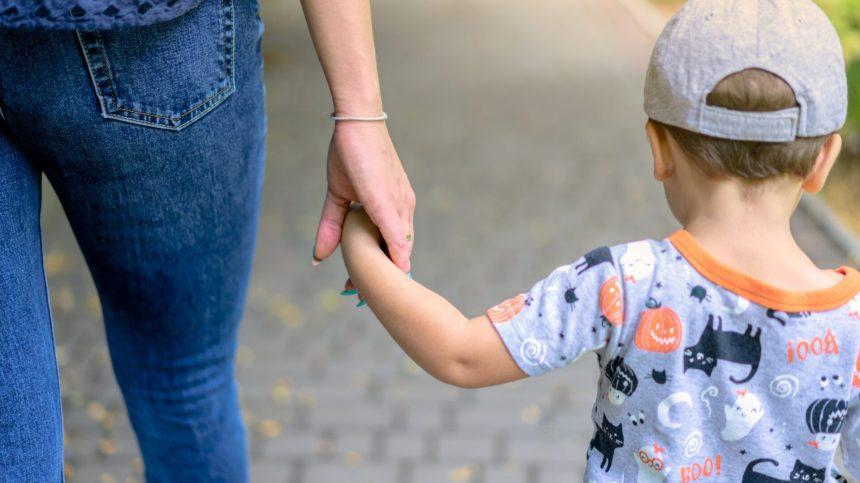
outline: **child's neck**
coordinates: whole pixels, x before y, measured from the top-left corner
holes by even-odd
[[[839,282],[843,276],[831,270],[820,270],[799,246],[791,233],[790,220],[799,198],[799,193],[778,189],[762,190],[752,193],[739,191],[739,187],[729,183],[701,191],[687,207],[686,219],[682,222],[685,228],[705,250],[722,262],[752,277],[779,288],[796,291],[816,290],[831,287]]]

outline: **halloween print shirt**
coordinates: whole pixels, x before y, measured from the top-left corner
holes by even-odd
[[[584,482],[817,482],[842,481],[833,459],[840,444],[847,471],[860,478],[860,272],[842,267],[843,281],[829,289],[807,292],[785,291],[758,281],[720,263],[705,252],[687,232],[682,230],[662,241],[643,241],[596,249],[571,264],[559,268],[529,290],[486,311],[517,364],[531,377],[562,368],[587,351],[596,352],[601,372],[597,398],[591,413],[594,429],[587,451],[588,462]]]

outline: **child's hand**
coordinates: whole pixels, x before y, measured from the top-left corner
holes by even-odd
[[[462,387],[477,387],[498,384],[526,377],[506,348],[486,314],[470,320],[443,298],[405,275],[400,268],[391,261],[379,232],[361,207],[352,207],[347,214],[343,228],[341,251],[350,277],[342,295],[359,295],[358,306],[369,305],[374,314],[406,352],[426,371],[442,381]]]
[[[381,238],[380,231],[372,222],[363,208],[359,205],[353,205],[348,212],[343,227],[343,243],[352,245],[359,244],[365,245],[372,244],[376,246],[380,246]]]
[[[353,205],[347,213],[343,227],[341,245],[345,257],[347,250],[354,254],[356,251],[375,250],[379,250],[384,251],[382,237],[378,228],[374,225],[365,211],[360,205]],[[348,278],[340,295],[346,296],[353,295],[357,295],[359,301],[358,306],[366,305],[363,298],[351,280]]]

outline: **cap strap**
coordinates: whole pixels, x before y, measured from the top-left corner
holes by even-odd
[[[731,110],[719,107],[705,105],[702,110],[700,124],[700,133],[720,138],[744,141],[777,142],[790,142],[796,139],[800,109],[796,107],[770,112],[752,112]]]

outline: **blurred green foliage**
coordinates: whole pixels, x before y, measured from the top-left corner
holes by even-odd
[[[818,0],[818,2],[827,13],[842,38],[847,61],[855,61],[860,60],[860,0]]]
[[[843,44],[848,73],[849,101],[848,128],[855,137],[860,131],[860,0],[818,0],[819,5],[825,10],[839,33]]]

